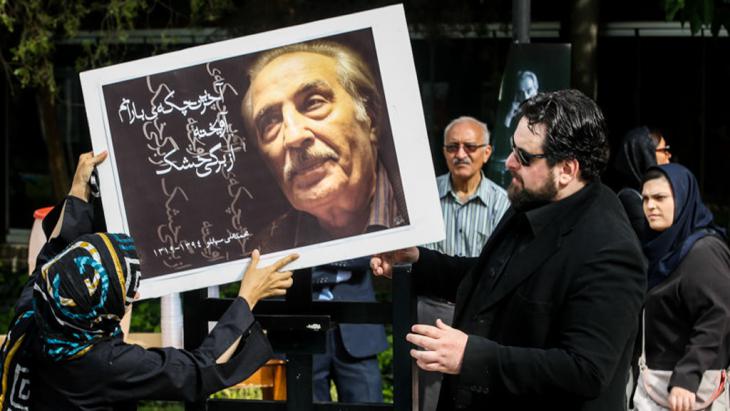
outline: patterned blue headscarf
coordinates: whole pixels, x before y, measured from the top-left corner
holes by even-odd
[[[97,233],[81,236],[62,252],[42,266],[33,283],[33,308],[18,314],[2,347],[2,356],[0,410],[23,409],[30,401],[30,382],[26,379],[20,379],[19,375],[29,375],[30,362],[27,347],[34,338],[40,338],[43,353],[53,361],[62,361],[83,356],[99,342],[121,334],[119,323],[125,312],[127,306],[133,302],[140,280],[139,260],[132,239],[124,234]]]
[[[704,204],[701,199],[698,184],[693,174],[686,167],[672,163],[664,165],[652,167],[648,170],[657,169],[665,175],[671,186],[674,200],[674,217],[672,225],[662,233],[656,233],[642,245],[649,262],[648,277],[648,287],[652,288],[668,277],[677,267],[688,253],[697,240],[709,235],[714,235],[725,238],[727,233],[713,223],[713,214]]]
[[[62,360],[82,355],[97,342],[120,333],[119,323],[128,305],[133,301],[139,281],[139,263],[132,239],[124,234],[109,234],[99,233],[82,236],[60,254],[42,266],[39,279],[34,286],[34,299],[35,317],[45,354],[53,360]]]

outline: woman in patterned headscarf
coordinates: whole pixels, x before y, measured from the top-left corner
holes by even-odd
[[[291,273],[277,271],[297,257],[291,255],[267,267],[257,268],[259,253],[254,251],[238,295],[198,350],[189,351],[172,348],[148,349],[124,343],[119,322],[135,298],[140,277],[139,264],[133,240],[124,234],[89,233],[93,231],[93,208],[88,202],[90,197],[89,178],[94,167],[106,158],[106,152],[96,156],[89,153],[81,156],[71,191],[61,207],[47,217],[47,229],[57,220],[49,241],[40,252],[37,267],[16,306],[17,314],[2,348],[2,367],[0,371],[0,410],[118,410],[135,409],[139,399],[160,399],[194,401],[245,379],[270,357],[272,349],[250,311],[261,298],[273,295],[283,295],[292,282]]]

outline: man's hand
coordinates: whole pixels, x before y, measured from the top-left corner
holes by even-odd
[[[691,411],[695,403],[696,398],[695,393],[680,387],[675,386],[671,388],[668,399],[668,402],[670,407],[670,411]]]
[[[426,371],[435,371],[447,374],[459,374],[461,370],[468,335],[457,329],[448,326],[439,319],[437,319],[435,327],[429,325],[417,324],[412,327],[412,333],[407,334],[406,340],[413,344],[425,349],[425,351],[412,349],[410,352],[411,356],[417,361],[417,365],[422,369]]]
[[[257,267],[259,262],[260,254],[258,250],[254,250],[251,255],[251,260],[242,280],[238,295],[246,300],[252,310],[260,299],[272,296],[281,296],[286,294],[286,290],[292,286],[293,282],[293,275],[291,271],[279,272],[284,266],[300,257],[296,254],[291,254],[266,267]]]
[[[402,264],[414,263],[418,261],[420,254],[417,247],[412,247],[410,248],[402,249],[385,253],[374,255],[370,261],[370,266],[375,276],[384,276],[388,278],[392,278],[393,265]]]
[[[77,167],[69,194],[87,202],[89,201],[91,189],[89,183],[91,175],[95,167],[106,159],[108,155],[107,151],[103,151],[97,155],[94,155],[93,152],[88,152],[80,155]]]

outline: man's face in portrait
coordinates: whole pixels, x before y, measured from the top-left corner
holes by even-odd
[[[538,88],[532,76],[523,74],[520,78],[517,89],[515,95],[515,101],[521,102],[536,95],[538,91]]]
[[[463,181],[468,180],[478,174],[491,155],[491,146],[487,145],[481,128],[472,121],[465,120],[456,123],[450,128],[445,138],[443,151],[447,162],[447,166],[453,177]]]
[[[541,124],[535,124],[530,131],[527,118],[522,117],[519,122],[513,136],[514,147],[512,152],[506,160],[506,166],[513,178],[508,188],[508,196],[514,208],[518,210],[529,210],[540,206],[552,201],[557,197],[558,191],[557,179],[555,166],[551,167],[545,158],[533,157],[544,155],[542,148],[545,137],[545,126]]]
[[[260,150],[293,208],[314,214],[324,209],[352,210],[366,206],[375,186],[377,138],[375,130],[363,104],[355,100],[341,85],[336,71],[337,65],[334,58],[310,52],[292,52],[277,57],[264,66],[252,80],[249,91],[250,99],[250,123],[255,129]]]

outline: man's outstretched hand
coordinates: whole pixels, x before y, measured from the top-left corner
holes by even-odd
[[[410,248],[402,249],[375,255],[370,259],[370,266],[375,276],[384,276],[388,278],[392,278],[393,265],[414,263],[418,261],[420,253],[417,247],[412,247]]]

